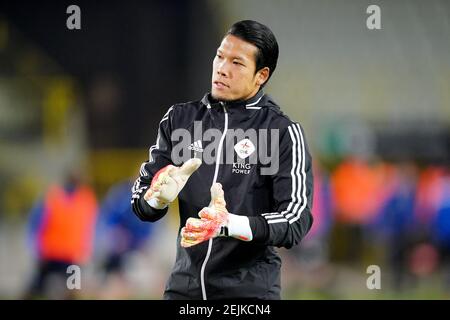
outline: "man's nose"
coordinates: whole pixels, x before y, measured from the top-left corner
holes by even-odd
[[[228,75],[227,66],[226,62],[224,61],[220,63],[219,64],[217,68],[217,73],[222,76],[226,77]]]

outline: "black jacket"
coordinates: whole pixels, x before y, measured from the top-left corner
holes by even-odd
[[[179,165],[191,157],[203,157],[203,164],[190,178],[178,197],[180,214],[180,230],[189,217],[198,217],[198,212],[210,203],[210,188],[213,182],[220,182],[223,186],[227,208],[230,213],[248,216],[254,237],[250,242],[224,237],[215,238],[186,249],[180,246],[180,236],[178,236],[176,261],[164,293],[164,299],[216,299],[239,298],[280,299],[280,274],[281,260],[274,247],[291,247],[299,243],[311,227],[313,219],[311,214],[313,182],[311,158],[302,128],[282,113],[274,101],[261,90],[256,96],[247,101],[225,103],[213,101],[208,94],[200,101],[173,105],[161,119],[156,144],[150,148],[149,161],[143,163],[140,170],[140,176],[133,187],[132,206],[135,213],[141,220],[153,222],[163,217],[168,209],[156,210],[149,206],[143,197],[155,173],[161,168],[169,164]],[[207,159],[207,154],[213,155],[213,161]]]

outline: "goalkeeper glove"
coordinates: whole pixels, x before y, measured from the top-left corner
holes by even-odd
[[[191,217],[187,221],[185,226],[181,231],[181,246],[185,247],[189,247],[218,236],[227,236],[236,238],[245,241],[251,241],[253,237],[248,217],[229,213],[227,209],[223,191],[220,183],[215,183],[211,188],[211,201],[210,205],[199,212],[200,219]]]
[[[144,196],[144,198],[150,206],[156,209],[163,209],[178,196],[179,193],[185,185],[190,176],[198,169],[201,164],[201,160],[197,158],[194,158],[187,161],[180,167],[169,165],[159,170],[155,175],[152,180],[150,187]]]

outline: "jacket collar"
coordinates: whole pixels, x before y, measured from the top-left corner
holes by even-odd
[[[264,95],[264,90],[260,89],[255,96],[247,100],[224,101],[213,99],[210,93],[205,94],[201,101],[203,104],[209,108],[223,105],[229,108],[240,107],[246,107],[247,109],[258,108],[258,109],[261,107],[257,107],[258,103],[260,102]]]

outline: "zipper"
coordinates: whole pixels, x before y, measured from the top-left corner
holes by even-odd
[[[222,152],[223,142],[225,138],[227,130],[228,130],[228,114],[226,109],[224,105],[222,103],[222,105],[224,111],[225,119],[224,130],[220,140],[216,159],[216,164],[214,176],[212,184],[216,183],[219,169],[220,160]],[[206,294],[204,274],[205,268],[210,256],[212,248],[213,240],[211,237],[208,241],[208,248],[206,256],[201,268],[200,277],[202,293],[203,300],[207,300],[207,296]],[[209,104],[208,107],[210,108]]]

